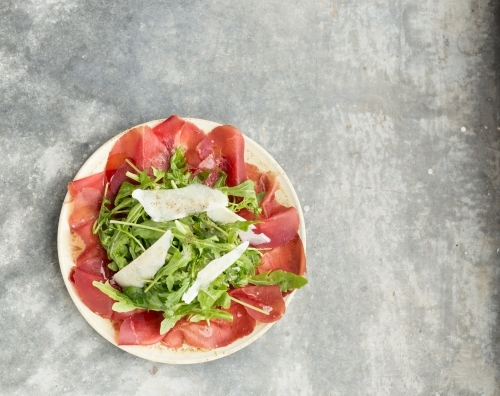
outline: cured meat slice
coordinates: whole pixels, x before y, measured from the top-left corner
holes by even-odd
[[[152,129],[146,126],[140,127],[138,128],[142,130],[142,138],[140,140],[134,156],[136,165],[139,169],[150,171],[151,166],[163,171],[168,170],[170,155],[165,149],[165,147],[155,134]]]
[[[103,263],[107,258],[107,254],[106,252],[100,243],[98,236],[92,233],[92,229],[93,223],[89,222],[74,230],[74,233],[80,237],[84,245],[85,246],[83,250],[78,256],[76,261],[76,265],[81,268],[87,270],[86,266],[93,266],[92,263],[85,264],[87,260],[96,259],[100,259]],[[86,271],[92,273],[92,271]]]
[[[108,157],[106,168],[106,174],[110,182],[108,198],[113,201],[121,185],[125,181],[134,182],[125,175],[129,171],[135,173],[133,169],[125,160],[130,160],[138,168],[142,170],[147,170],[150,175],[152,175],[151,166],[163,171],[167,170],[169,165],[170,153],[166,148],[163,140],[158,137],[150,127],[146,126],[141,126],[132,129],[120,137],[113,147]]]
[[[143,309],[138,309],[140,308],[127,312],[119,312],[113,311],[112,316],[111,318],[114,323],[118,322],[121,324],[125,319],[129,318],[138,313],[145,312],[147,312]]]
[[[174,146],[175,137],[181,130],[185,123],[185,121],[176,115],[173,115],[167,119],[153,128],[153,132],[167,149],[167,150],[171,150]]]
[[[124,163],[121,167],[114,172],[110,178],[107,198],[113,203],[116,196],[123,182],[127,181],[133,184],[136,182],[125,175],[128,172],[136,173],[133,169],[128,163]]]
[[[162,342],[165,346],[172,348],[177,348],[181,346],[183,342],[194,347],[208,349],[212,349],[222,347],[230,344],[236,340],[241,338],[249,334],[254,330],[256,323],[255,319],[251,317],[241,305],[233,302],[227,311],[233,315],[233,321],[231,322],[225,320],[217,319],[211,320],[209,326],[206,321],[194,322],[189,322],[183,319],[176,324],[165,336]]]
[[[174,328],[169,331],[162,340],[162,344],[169,348],[177,349],[182,347],[184,342],[184,338],[183,327],[185,327],[191,322],[187,322],[185,319],[181,319]]]
[[[176,143],[175,147],[182,146],[185,150],[184,155],[189,166],[191,170],[197,169],[199,165],[201,160],[196,150],[196,148],[201,141],[205,138],[206,134],[193,124],[189,122],[185,122],[178,139],[175,143]]]
[[[69,224],[71,229],[73,230],[84,225],[89,222],[93,222],[98,218],[103,195],[103,191],[92,187],[86,187],[77,193],[73,200],[73,210],[69,218]]]
[[[105,173],[103,172],[68,183],[68,189],[72,202],[73,208],[69,220],[70,227],[73,231],[96,219],[99,212],[105,185],[107,181]]]
[[[282,245],[294,238],[298,231],[299,225],[299,217],[297,211],[294,207],[284,207],[278,203],[274,204],[280,208],[274,211],[271,217],[267,218],[262,214],[257,217],[257,220],[261,222],[256,224],[255,225],[254,233],[258,234],[263,233],[270,238],[270,242],[258,245],[258,248],[274,248]],[[254,216],[253,213],[245,209],[244,209],[237,213],[242,217],[248,220],[254,220]]]
[[[149,345],[157,343],[161,341],[163,337],[160,333],[160,326],[163,319],[162,312],[150,311],[148,312],[142,312],[136,313],[124,320],[120,327],[118,337],[118,345]]]
[[[95,220],[98,216],[106,181],[105,172],[100,173],[69,183],[68,188],[72,201],[73,208],[69,218],[70,229],[74,234],[78,235],[83,243],[84,247],[76,260],[77,267],[89,274],[97,276],[101,276],[107,279],[111,276],[111,272],[107,267],[107,255],[105,251],[102,247],[97,236],[92,233],[92,227]]]
[[[294,238],[298,231],[299,225],[299,217],[297,211],[294,207],[281,207],[280,210],[273,213],[271,217],[265,218],[261,215],[257,218],[264,223],[256,224],[255,233],[263,233],[270,238],[270,242],[259,245],[258,248],[274,248],[282,245]]]
[[[275,198],[275,194],[279,186],[279,182],[277,177],[275,173],[270,172],[266,172],[260,174],[255,182],[256,184],[256,192],[259,193],[265,191],[266,194],[260,205],[261,205],[262,209],[262,218],[269,218],[276,211],[283,207]]]
[[[107,179],[104,171],[96,174],[80,179],[73,181],[68,184],[68,190],[72,199],[74,199],[78,193],[82,191],[83,189],[91,187],[103,192]]]
[[[261,203],[262,212],[256,219],[262,223],[256,224],[255,233],[263,233],[269,237],[271,241],[269,243],[258,245],[259,248],[274,248],[285,244],[291,240],[296,236],[299,225],[299,219],[297,211],[294,207],[286,207],[280,204],[276,199],[275,194],[280,185],[277,176],[271,172],[262,173],[255,165],[246,164],[249,177],[255,182],[257,194],[263,191],[267,192]],[[241,210],[238,214],[248,220],[253,220],[253,213],[246,210]]]
[[[257,273],[261,274],[262,273],[268,271],[282,270],[287,272],[291,272],[297,275],[303,276],[306,272],[306,260],[303,245],[299,235],[296,235],[295,237],[283,245],[276,247],[269,251],[265,252],[262,258],[262,265],[257,268]]]
[[[207,136],[195,125],[178,117],[177,115],[173,115],[158,125],[153,130],[153,132],[162,143],[168,153],[179,147],[183,147],[186,160],[191,169],[196,169],[200,163],[200,159],[196,151],[197,145]]]
[[[229,294],[233,297],[270,313],[266,315],[253,309],[245,307],[245,308],[249,315],[260,322],[267,323],[275,322],[283,316],[286,308],[279,285],[273,285],[271,286],[247,286],[231,290]]]
[[[142,137],[141,134],[142,130],[138,128],[133,128],[121,136],[114,145],[109,154],[105,168],[108,179],[110,179],[114,172],[120,168],[124,163],[126,159],[135,160],[135,153],[140,141]]]
[[[240,131],[234,127],[229,125],[224,125],[214,128],[201,142],[197,148],[198,154],[202,160],[213,154],[217,166],[222,170],[227,173],[227,179],[226,181],[228,186],[235,186],[248,179],[244,159],[244,138]]]
[[[164,171],[168,166],[168,154],[163,143],[157,136],[149,126],[141,126],[132,129],[120,137],[111,150],[105,168],[108,179],[111,179],[115,172],[124,166],[126,158],[130,160],[141,170],[149,170],[151,166]]]
[[[105,280],[102,276],[90,274],[77,267],[73,273],[71,278],[75,285],[75,287],[82,301],[89,309],[105,318],[111,318],[113,312],[111,306],[115,303],[112,299],[91,284],[93,281],[104,282]]]

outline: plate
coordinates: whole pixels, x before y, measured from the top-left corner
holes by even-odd
[[[251,334],[239,339],[227,346],[211,350],[202,350],[185,345],[178,349],[170,349],[160,344],[145,346],[118,346],[115,339],[115,331],[110,320],[101,317],[90,310],[80,299],[73,284],[69,279],[70,272],[75,263],[72,257],[72,238],[68,221],[72,207],[69,194],[67,192],[62,208],[59,221],[57,238],[58,252],[61,273],[68,291],[77,308],[88,323],[103,337],[114,345],[123,350],[134,355],[151,361],[174,364],[188,364],[205,362],[217,359],[233,353],[243,348],[261,337],[274,323],[265,324],[259,323]],[[279,175],[280,187],[275,196],[281,204],[288,206],[294,206],[297,210],[300,222],[299,232],[305,251],[306,247],[306,238],[303,214],[299,200],[290,181],[282,169],[272,156],[253,140],[244,135],[245,143],[245,161],[255,165],[264,171],[271,171]],[[84,164],[75,176],[75,180],[103,171],[110,151],[118,138],[130,130],[127,130],[119,134],[100,147]],[[221,124],[205,120],[190,118],[183,118],[193,123],[206,133]],[[152,128],[165,120],[161,119],[149,122],[137,126],[146,125]],[[294,292],[284,297],[287,307],[292,299]],[[284,320],[285,316],[279,320]]]

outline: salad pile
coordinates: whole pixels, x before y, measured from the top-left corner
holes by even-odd
[[[145,345],[160,342],[169,347],[177,348],[185,344],[200,348],[214,348],[226,345],[252,332],[257,321],[267,323],[277,321],[285,311],[283,295],[305,285],[305,259],[299,235],[280,240],[273,235],[285,235],[281,230],[273,230],[294,208],[283,207],[273,196],[278,187],[276,179],[247,164],[232,164],[222,152],[212,145],[209,154],[202,158],[193,157],[193,152],[202,157],[204,141],[199,138],[186,144],[178,144],[182,139],[176,138],[151,151],[157,155],[163,148],[167,161],[148,161],[133,155],[123,155],[124,159],[112,176],[120,174],[119,184],[105,172],[69,186],[75,204],[70,222],[71,228],[84,242],[85,248],[76,261],[76,266],[71,278],[83,302],[93,311],[112,320],[118,333],[117,343]],[[224,194],[227,199],[227,210],[239,215],[236,221],[219,221],[204,210],[166,221],[153,221],[149,207],[136,198],[137,191],[187,190],[193,184],[205,185]],[[118,275],[129,266],[147,266],[147,255],[167,232],[171,235],[165,256],[160,257],[159,269],[153,271],[154,276],[125,282]],[[211,267],[225,256],[233,256],[239,248],[237,257],[214,273]],[[158,137],[165,125],[173,116],[158,127],[138,133],[145,142],[147,134]],[[263,241],[243,241],[241,236],[254,231]],[[194,290],[201,275],[210,270],[211,279]],[[235,178],[234,166],[245,167],[246,175]],[[184,121],[176,136],[182,135],[184,128],[194,126]],[[217,141],[216,130],[206,136],[214,137],[211,142]]]

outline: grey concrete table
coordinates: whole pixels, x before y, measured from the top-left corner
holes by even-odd
[[[493,1],[342,0],[324,1],[166,1],[118,2],[62,0],[1,1],[0,6],[0,369],[1,395],[407,395],[500,395],[499,319],[500,235],[499,213],[500,153],[498,70],[499,52],[499,6]],[[234,125],[266,148],[287,171],[303,204],[308,235],[309,286],[296,296],[284,318],[254,344],[233,355],[207,364],[180,366],[156,364],[131,356],[102,339],[83,319],[68,296],[60,274],[56,250],[57,221],[67,184],[88,156],[106,140],[130,126],[175,113]]]

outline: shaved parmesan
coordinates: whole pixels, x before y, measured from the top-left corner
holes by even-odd
[[[234,249],[221,257],[213,260],[204,268],[199,272],[195,281],[186,292],[181,299],[186,303],[191,303],[197,296],[200,288],[207,286],[228,268],[241,257],[248,247],[250,242],[244,242]]]
[[[212,201],[223,206],[228,206],[228,199],[226,195],[220,191],[201,184],[192,184],[183,188],[164,190],[143,190],[137,189],[132,193],[132,197],[138,200],[142,205],[149,216],[156,222],[174,220],[206,211]]]
[[[216,222],[223,223],[221,224],[233,223],[237,221],[247,221],[244,218],[236,214],[224,206],[214,202],[209,205],[207,210],[207,214],[210,219]],[[238,234],[242,241],[248,241],[254,246],[270,242],[270,238],[263,233],[259,234],[256,234],[252,231],[256,228],[255,225],[250,225],[247,231],[238,230]]]
[[[165,260],[173,239],[173,235],[169,229],[160,239],[159,239],[143,253],[125,267],[116,273],[112,278],[122,287],[133,286],[142,288],[144,285],[144,281],[153,278],[158,270],[165,264]]]

